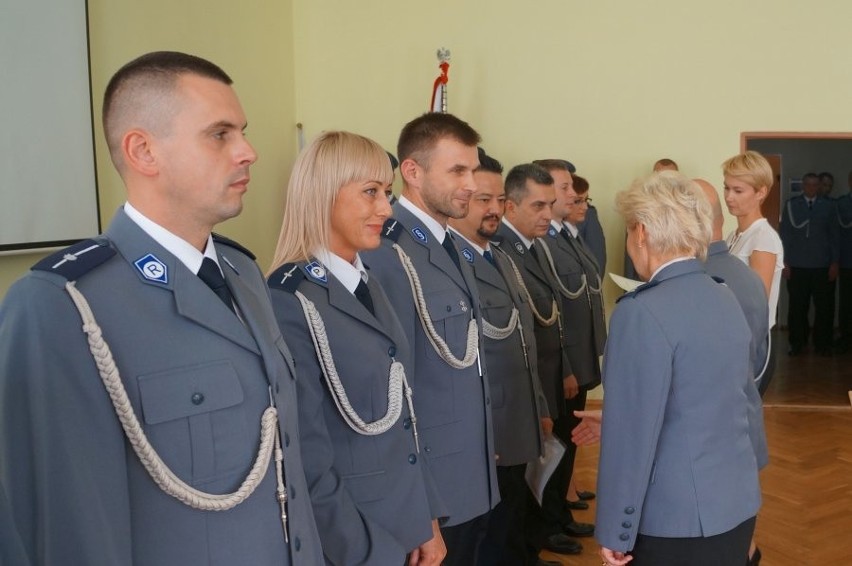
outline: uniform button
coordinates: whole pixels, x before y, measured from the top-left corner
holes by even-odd
[[[409,418],[405,418],[403,422],[403,425],[405,429],[410,429],[411,425],[411,419]]]
[[[629,521],[625,521],[622,523],[622,527],[628,529],[632,527],[632,523]]]
[[[624,509],[624,512],[629,515],[634,513],[635,511],[634,507],[630,506],[629,506]]]
[[[278,383],[276,382],[275,388],[276,394],[280,393],[280,383]]]
[[[191,402],[195,405],[199,405],[203,403],[205,398],[203,394],[198,392],[197,392],[193,394],[191,398]]]
[[[284,439],[284,443],[285,447],[289,447],[290,443],[290,439],[289,434],[285,432]]]
[[[449,305],[446,306],[446,311],[449,312],[453,311],[452,310],[452,307]]]
[[[294,546],[296,551],[300,551],[301,546],[301,542],[299,537],[295,537],[294,542]]]
[[[630,537],[628,533],[621,533],[623,534],[619,535],[619,539],[622,541],[627,541],[631,538]]]
[[[430,453],[431,452],[431,448],[430,446],[426,446],[424,450],[425,450],[426,453]]]
[[[393,346],[391,346],[388,350],[388,354],[390,357],[394,357],[396,354],[396,348]]]
[[[410,454],[408,458],[409,463],[412,464],[412,465],[416,463],[417,459],[416,455],[414,454]]]

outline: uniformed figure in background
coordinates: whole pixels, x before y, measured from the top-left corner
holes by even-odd
[[[412,410],[411,391],[406,376],[412,372],[412,352],[402,328],[377,278],[368,275],[358,252],[380,246],[382,226],[392,210],[388,201],[393,174],[383,150],[372,140],[347,132],[325,132],[310,144],[298,157],[290,180],[281,231],[269,280],[274,311],[301,373],[297,382],[303,459],[315,515],[327,563],[338,565],[402,565],[408,553],[414,552],[409,564],[439,565],[446,551],[431,510],[424,475],[428,472],[418,448],[416,413]]]
[[[578,196],[586,198],[586,211],[585,218],[577,224],[579,238],[592,253],[597,261],[600,276],[604,277],[607,259],[606,242],[605,235],[599,219],[597,208],[592,204],[592,200],[588,195],[590,188],[588,180],[576,174],[569,168],[573,181],[573,187]]]
[[[563,513],[561,524],[566,533],[575,536],[592,536],[593,526],[575,522],[570,513],[566,497],[571,501],[579,500],[572,480],[576,446],[570,441],[571,431],[579,422],[573,412],[585,410],[587,392],[599,385],[601,380],[599,358],[603,353],[606,335],[601,279],[597,263],[592,254],[577,237],[577,225],[584,218],[586,210],[585,197],[581,197],[574,191],[572,176],[563,160],[547,159],[534,162],[548,170],[554,180],[555,196],[552,219],[546,235],[541,240],[541,247],[545,254],[546,264],[557,284],[564,330],[563,341],[569,365],[565,370],[569,383],[565,390],[566,415],[554,422],[554,433],[566,443],[565,457],[550,480],[544,494],[543,508],[554,516]]]
[[[478,293],[472,270],[446,228],[448,219],[465,217],[475,186],[473,173],[479,165],[477,148],[480,137],[469,125],[451,114],[427,113],[407,123],[400,135],[397,151],[403,183],[403,192],[384,228],[381,248],[363,254],[363,260],[380,280],[414,350],[414,372],[408,378],[414,390],[421,450],[425,453],[448,516],[441,529],[447,548],[445,564],[469,566],[476,563],[476,553],[487,526],[487,514],[499,500],[491,419],[491,401],[484,361],[480,356],[481,318]]]
[[[499,247],[507,253],[519,270],[523,283],[522,290],[527,298],[534,315],[539,374],[551,417],[555,420],[567,416],[566,396],[572,385],[570,366],[563,340],[563,322],[559,309],[557,284],[546,262],[539,238],[546,235],[550,225],[555,194],[553,177],[542,167],[531,163],[514,166],[505,179],[506,211],[498,235],[503,239]],[[528,529],[530,542],[538,547],[562,554],[576,554],[582,551],[582,545],[563,532],[562,523],[569,512],[561,502],[555,510],[549,506],[542,511],[533,500]]]
[[[112,159],[127,189],[127,203],[119,209],[106,233],[46,258],[11,288],[0,310],[0,480],[13,516],[12,532],[0,532],[2,543],[24,549],[27,564],[129,565],[144,566],[319,564],[322,556],[302,465],[293,363],[272,311],[265,282],[250,253],[234,243],[210,234],[215,225],[240,213],[256,154],[245,138],[246,119],[227,74],[208,61],[180,53],[160,52],[144,55],[121,68],[107,86],[104,104],[104,128]]]
[[[838,319],[840,334],[837,345],[838,351],[845,352],[852,346],[852,193],[847,193],[836,200],[839,235],[839,298]]]
[[[837,207],[833,201],[819,194],[821,184],[817,175],[813,173],[806,173],[802,179],[803,193],[790,198],[782,209],[780,229],[780,235],[784,248],[784,275],[787,279],[789,300],[788,319],[790,354],[796,355],[802,352],[808,344],[810,332],[809,315],[811,300],[814,306],[813,339],[814,350],[821,355],[831,355],[833,346],[835,283],[838,273],[839,248]]]
[[[533,316],[527,300],[517,282],[517,269],[499,248],[490,244],[496,233],[503,215],[505,200],[501,164],[479,147],[480,168],[474,173],[477,189],[470,202],[468,215],[463,219],[450,219],[449,223],[461,248],[462,258],[473,267],[482,308],[485,339],[483,351],[488,364],[497,465],[497,472],[501,500],[490,516],[487,536],[480,552],[479,563],[484,566],[536,564],[536,553],[528,550],[524,534],[528,489],[525,479],[526,464],[543,454],[543,429],[549,433],[553,428],[538,376]]]

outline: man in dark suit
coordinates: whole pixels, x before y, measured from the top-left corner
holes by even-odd
[[[510,257],[521,275],[522,290],[527,297],[534,315],[539,372],[551,416],[554,420],[567,417],[566,397],[576,395],[576,382],[573,377],[563,339],[563,321],[560,313],[556,282],[546,264],[538,239],[546,234],[550,224],[555,193],[552,176],[543,168],[534,164],[523,164],[513,168],[506,177],[506,212],[498,233],[503,240],[500,246]],[[559,505],[542,508],[533,507],[530,530],[535,532],[536,543],[543,548],[563,554],[574,554],[582,551],[582,546],[563,532],[562,526],[570,512],[564,508],[564,491]],[[585,529],[591,526],[579,524]]]
[[[478,548],[487,527],[487,515],[499,500],[491,419],[491,399],[484,361],[480,356],[481,319],[480,302],[473,272],[446,227],[449,218],[465,217],[476,185],[472,175],[479,165],[477,147],[480,137],[469,125],[451,114],[427,113],[407,123],[400,135],[397,151],[403,183],[403,192],[384,228],[381,248],[363,254],[363,259],[383,285],[414,350],[414,376],[410,375],[423,450],[449,515],[440,529],[447,547],[446,563],[468,566],[476,563]]]
[[[789,199],[782,211],[780,233],[784,248],[784,275],[788,281],[789,304],[788,319],[790,355],[798,355],[807,345],[810,332],[808,314],[812,299],[814,304],[813,343],[816,353],[827,356],[832,354],[833,336],[835,281],[838,274],[839,245],[837,212],[835,203],[819,194],[821,184],[817,174],[808,173],[802,179],[803,193]]]
[[[469,214],[463,219],[450,219],[449,224],[457,234],[463,257],[472,266],[480,296],[485,330],[484,353],[489,369],[489,383],[492,394],[492,413],[501,501],[491,514],[487,535],[480,554],[480,564],[484,566],[542,564],[525,542],[524,531],[528,492],[525,477],[526,464],[543,454],[543,433],[550,433],[552,425],[538,375],[533,316],[526,299],[518,285],[514,271],[507,256],[489,242],[495,237],[503,215],[505,199],[501,164],[479,148],[480,167],[474,175],[478,187],[471,200]]]
[[[243,134],[247,121],[227,74],[210,62],[182,53],[162,52],[143,55],[120,69],[107,86],[104,104],[104,129],[113,161],[127,189],[127,199],[104,234],[48,257],[11,288],[0,308],[0,490],[9,500],[0,502],[0,523],[2,547],[24,549],[28,564],[135,565],[139,566],[316,565],[323,560],[301,460],[294,365],[271,308],[268,292],[253,255],[239,245],[210,233],[215,225],[240,213],[255,153]]]

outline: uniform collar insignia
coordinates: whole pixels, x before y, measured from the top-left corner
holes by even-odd
[[[556,238],[557,234],[558,234],[556,229],[552,226],[548,229],[548,235],[552,238]]]
[[[313,279],[319,281],[323,283],[327,283],[327,273],[325,268],[317,261],[313,261],[305,266],[305,270],[308,275]]]
[[[429,241],[425,232],[421,227],[417,226],[411,230],[416,239],[420,241],[425,244]]]
[[[154,255],[150,253],[135,261],[134,264],[142,276],[147,280],[163,284],[168,284],[168,275],[167,266]]]
[[[516,241],[514,245],[519,254],[523,255],[524,254],[526,250],[523,244],[519,241]]]
[[[474,263],[474,255],[471,249],[470,249],[466,247],[462,249],[462,254],[466,260],[470,263]]]

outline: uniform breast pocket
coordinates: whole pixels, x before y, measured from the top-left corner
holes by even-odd
[[[383,470],[369,472],[344,475],[342,477],[347,490],[355,501],[359,503],[365,503],[382,499],[387,489],[387,484],[388,478]]]
[[[514,304],[508,295],[501,295],[499,296],[490,297],[482,302],[482,309],[483,317],[491,324],[501,328],[506,326],[509,322]]]
[[[248,434],[243,389],[236,371],[228,360],[171,369],[156,373],[137,376],[146,435],[154,448],[169,467],[182,479],[198,486],[238,470],[244,470],[251,462],[255,442],[251,442]]]
[[[451,289],[429,293],[424,295],[429,315],[433,326],[438,335],[446,342],[452,352],[457,358],[462,359],[465,355],[468,329],[472,314],[468,297],[458,289]],[[427,339],[423,338],[426,342],[427,356],[436,359],[441,359]]]

